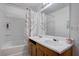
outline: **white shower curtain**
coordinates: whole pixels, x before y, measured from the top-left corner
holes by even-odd
[[[30,36],[36,36],[41,35],[45,35],[46,29],[46,19],[47,19],[45,14],[44,13],[36,12],[32,11],[32,10],[27,8],[26,11],[26,21],[25,19],[26,23],[25,21],[26,25],[25,30],[25,35]]]

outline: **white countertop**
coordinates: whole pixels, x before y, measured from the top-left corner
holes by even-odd
[[[41,38],[37,37],[39,36],[35,36],[33,37],[29,37],[29,39],[30,39],[48,48],[60,54],[62,53],[71,47],[72,47],[73,44],[69,44],[66,42],[66,38],[62,37],[50,36],[44,36]],[[58,40],[57,41],[53,41],[54,38]]]

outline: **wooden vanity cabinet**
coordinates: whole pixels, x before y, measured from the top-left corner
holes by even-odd
[[[72,48],[71,48],[67,50],[61,54],[58,53],[52,50],[51,50],[46,47],[45,47],[42,45],[36,42],[31,40],[30,38],[29,41],[29,52],[31,56],[72,56]]]
[[[37,44],[37,56],[57,56],[59,54],[55,52],[50,50],[50,49],[47,48],[39,44]]]
[[[36,46],[36,42],[35,42],[31,40],[29,40],[29,52],[31,56],[36,56],[37,54],[36,50],[37,52],[36,48],[37,50]]]
[[[67,50],[61,54],[59,55],[62,56],[72,56],[73,54],[73,48],[71,46],[71,48]]]
[[[37,56],[45,56],[45,51],[44,50],[45,48],[37,43]]]

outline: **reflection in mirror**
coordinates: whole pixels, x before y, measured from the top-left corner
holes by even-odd
[[[59,4],[55,6],[55,10],[52,9],[54,9],[53,6],[49,6],[52,7],[45,11],[45,12],[51,9],[53,10],[48,12],[50,13],[47,15],[50,15],[47,20],[46,23],[47,23],[46,34],[46,35],[53,36],[67,37],[69,37],[69,20],[70,22],[69,15],[69,4],[66,4],[62,5],[64,4],[61,5]]]

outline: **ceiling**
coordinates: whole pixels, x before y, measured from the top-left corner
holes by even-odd
[[[53,4],[46,9],[41,12],[43,12],[47,14],[51,14],[51,13],[56,11],[60,9],[69,5],[68,3],[57,3]]]
[[[28,8],[34,10],[32,11],[36,11],[40,10],[40,9],[43,5],[43,3],[8,3],[8,5],[10,5],[18,7],[24,9]]]
[[[43,5],[43,3],[8,3],[6,4],[14,6],[24,9],[29,8],[33,10],[34,11],[39,11],[47,5]],[[43,12],[47,14],[49,14],[55,11],[68,5],[68,3],[54,3],[42,11]]]

